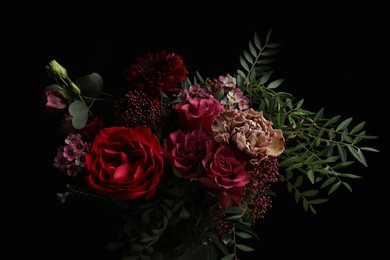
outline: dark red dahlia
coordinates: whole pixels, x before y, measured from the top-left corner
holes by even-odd
[[[188,72],[181,57],[174,53],[167,53],[165,50],[160,52],[150,53],[138,58],[135,64],[134,64],[125,71],[126,80],[132,88],[138,89],[144,91],[153,98],[159,98],[161,93],[170,94],[177,94],[183,89],[178,85],[185,80]]]

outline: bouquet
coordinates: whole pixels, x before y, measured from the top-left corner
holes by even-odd
[[[272,65],[280,45],[271,41],[270,30],[263,40],[255,33],[247,48],[239,57],[241,68],[235,72],[215,77],[205,77],[196,71],[192,80],[181,56],[164,50],[148,53],[140,57],[124,71],[123,85],[116,94],[105,90],[102,77],[95,72],[73,80],[63,66],[55,60],[50,61],[46,68],[49,76],[54,82],[43,90],[44,108],[48,115],[56,117],[64,140],[53,154],[53,167],[69,177],[69,181],[63,191],[56,193],[60,203],[69,203],[70,198],[94,198],[108,204],[121,219],[121,233],[117,240],[107,245],[107,249],[120,252],[121,259],[238,259],[240,255],[255,250],[247,243],[251,239],[259,239],[253,227],[255,223],[265,217],[271,207],[276,185],[283,185],[304,210],[316,214],[317,206],[328,201],[328,196],[340,188],[352,191],[349,180],[362,177],[347,171],[355,161],[367,167],[364,152],[379,152],[374,148],[360,144],[376,137],[367,134],[364,128],[365,122],[352,122],[352,117],[343,118],[339,115],[327,117],[323,108],[315,112],[305,109],[303,99],[298,100],[290,93],[277,90],[284,79],[274,79]]]

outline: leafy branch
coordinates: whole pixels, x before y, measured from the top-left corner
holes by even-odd
[[[346,172],[346,168],[357,161],[367,167],[367,162],[365,156],[365,152],[379,152],[377,149],[361,145],[361,141],[378,138],[367,134],[364,128],[366,122],[359,122],[353,125],[353,118],[349,117],[342,120],[341,114],[329,118],[325,115],[323,107],[317,113],[303,108],[304,99],[296,101],[292,94],[275,90],[283,83],[283,79],[270,80],[273,73],[270,64],[274,61],[273,56],[278,53],[277,48],[280,44],[270,42],[271,29],[270,29],[263,44],[256,33],[253,40],[249,42],[249,51],[245,51],[239,59],[243,70],[237,70],[237,85],[251,100],[253,108],[263,112],[265,117],[273,123],[274,127],[282,130],[286,139],[284,153],[279,156],[279,167],[284,170],[280,175],[280,180],[285,183],[289,193],[293,193],[296,203],[301,202],[304,209],[316,213],[314,205],[326,202],[327,198],[320,197],[320,189],[327,189],[328,196],[342,186],[352,193],[352,188],[349,183],[350,179],[362,178],[360,176]],[[305,189],[304,181],[311,185],[309,189]]]

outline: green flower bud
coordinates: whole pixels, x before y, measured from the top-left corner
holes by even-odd
[[[63,79],[68,79],[68,75],[66,69],[59,64],[56,60],[53,60],[49,62],[49,63],[46,67],[47,72],[49,76],[50,77],[56,80]]]

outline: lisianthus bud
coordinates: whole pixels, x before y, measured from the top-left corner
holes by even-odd
[[[50,77],[56,80],[58,80],[58,78],[62,78],[64,79],[68,78],[68,75],[66,69],[59,64],[56,60],[53,60],[49,62],[49,63],[46,67],[47,72]]]

